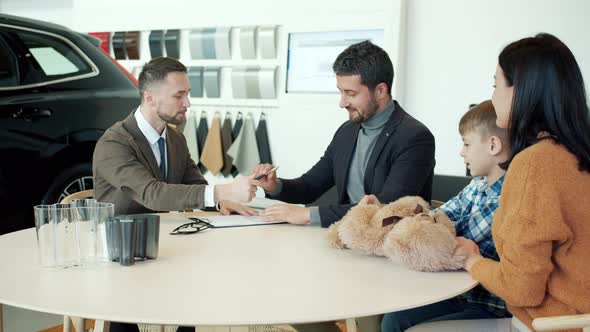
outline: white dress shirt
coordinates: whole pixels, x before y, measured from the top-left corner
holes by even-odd
[[[161,163],[160,156],[160,150],[158,145],[158,141],[162,136],[166,141],[167,125],[163,130],[162,134],[158,134],[158,133],[149,123],[145,118],[138,107],[134,114],[137,123],[140,130],[146,138],[151,148],[158,165],[159,167]],[[214,186],[208,185],[205,187],[204,204],[207,207],[215,207],[214,194]],[[168,172],[169,167],[168,158],[166,161],[166,172]],[[165,144],[165,149],[164,154],[167,159],[167,148]]]

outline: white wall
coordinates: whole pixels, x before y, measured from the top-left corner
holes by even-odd
[[[464,174],[465,168],[459,153],[461,144],[458,128],[459,119],[471,103],[476,103],[491,98],[494,73],[498,55],[502,48],[512,41],[541,32],[548,32],[554,34],[568,45],[576,57],[586,80],[587,90],[590,82],[590,45],[588,41],[590,1],[582,0],[489,0],[409,0],[407,4],[407,32],[405,96],[400,100],[407,110],[426,124],[436,137],[436,173],[460,175]]]
[[[585,18],[590,11],[590,0],[406,0],[406,16],[400,14],[402,0],[378,0],[370,2],[326,0],[319,1],[305,0],[286,2],[267,0],[235,1],[199,1],[181,0],[164,2],[160,0],[106,0],[100,1],[60,0],[57,8],[50,2],[35,0],[0,0],[0,11],[52,21],[83,31],[145,30],[163,28],[193,28],[215,26],[235,26],[277,24],[284,26],[283,32],[383,28],[385,32],[385,48],[393,59],[395,67],[394,95],[405,109],[427,125],[436,136],[436,173],[460,175],[464,173],[463,160],[459,157],[460,139],[457,128],[458,121],[469,105],[491,97],[494,71],[499,50],[511,41],[543,31],[555,34],[569,46],[577,58],[587,82],[590,81],[590,47],[587,42],[590,21]],[[287,177],[298,176],[316,162],[323,152],[337,127],[347,118],[345,112],[338,108],[338,95],[296,95],[284,93],[284,67],[280,73],[278,106],[268,118],[273,157],[280,166],[280,175]],[[284,57],[286,53],[284,40],[278,56]],[[399,29],[400,17],[406,22],[405,29]],[[397,53],[398,41],[403,52]],[[405,33],[399,41],[398,31]]]
[[[375,0],[368,7],[364,2],[329,0],[315,1],[307,0],[288,2],[268,0],[242,1],[202,1],[180,0],[175,1],[147,0],[109,0],[95,1],[73,0],[72,7],[65,9],[53,9],[50,4],[40,0],[27,0],[36,2],[36,6],[24,6],[17,0],[0,0],[5,2],[0,6],[0,11],[56,22],[79,31],[111,31],[169,29],[186,29],[206,27],[214,27],[264,25],[281,25],[281,39],[279,49],[280,69],[276,109],[265,109],[274,163],[280,166],[279,175],[285,177],[296,177],[306,171],[320,158],[338,126],[347,120],[347,112],[338,108],[339,94],[285,94],[285,69],[287,49],[286,41],[288,32],[356,30],[360,29],[384,29],[384,45],[396,67],[398,67],[398,45],[400,25],[401,0]],[[208,111],[226,111],[224,107],[208,107]],[[254,113],[256,121],[261,109],[246,108]],[[214,182],[223,182],[224,179],[207,177]],[[199,111],[205,108],[194,104],[193,110]]]

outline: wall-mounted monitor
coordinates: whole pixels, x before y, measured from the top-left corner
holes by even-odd
[[[335,75],[332,69],[332,65],[337,56],[350,45],[367,40],[383,48],[384,32],[381,28],[373,30],[339,31],[325,32],[305,32],[289,33],[286,88],[286,93],[337,93]]]

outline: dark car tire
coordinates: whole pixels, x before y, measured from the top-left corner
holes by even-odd
[[[58,203],[67,195],[84,190],[93,189],[92,172],[92,167],[91,163],[82,163],[73,166],[62,171],[54,180],[45,194],[42,200],[44,204],[49,204]]]

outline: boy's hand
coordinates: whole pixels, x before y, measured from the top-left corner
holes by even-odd
[[[453,235],[456,235],[456,229],[455,225],[450,219],[446,213],[441,211],[439,211],[433,216],[436,222],[436,223],[441,224],[445,226],[450,230]]]
[[[365,195],[359,202],[358,204],[361,205],[374,205],[372,204],[380,205],[381,203],[378,198],[374,195]]]

